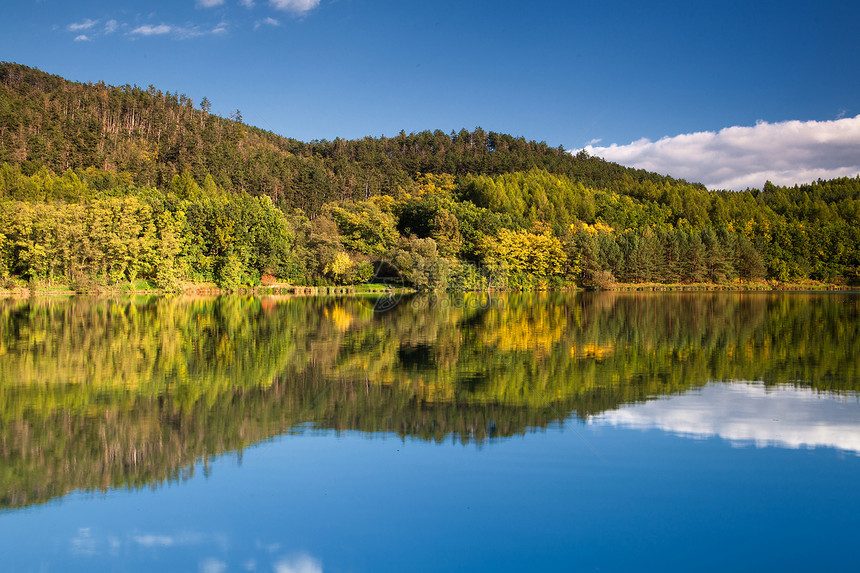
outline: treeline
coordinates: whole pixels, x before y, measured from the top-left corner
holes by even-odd
[[[690,213],[670,186],[654,191],[652,199],[639,199],[609,191],[589,188],[566,177],[539,170],[498,175],[421,175],[409,192],[357,201],[330,201],[312,218],[300,210],[279,210],[268,197],[222,190],[208,174],[200,184],[188,172],[175,176],[166,190],[137,186],[128,175],[91,168],[56,174],[44,168],[29,176],[18,166],[0,165],[0,278],[18,277],[39,283],[63,283],[81,289],[92,283],[108,284],[145,278],[160,289],[176,289],[182,280],[213,281],[228,289],[278,279],[301,285],[353,284],[393,277],[419,289],[469,290],[491,288],[526,289],[570,285],[606,287],[617,281],[633,283],[718,283],[812,280],[851,283],[860,277],[860,179],[845,178],[799,187],[728,193],[702,193],[694,204],[706,214],[689,220]]]

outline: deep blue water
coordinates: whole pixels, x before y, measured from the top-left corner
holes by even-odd
[[[575,421],[479,445],[454,442],[433,443],[389,434],[303,430],[246,449],[241,457],[224,455],[187,482],[153,490],[113,491],[106,494],[74,494],[47,504],[0,515],[0,537],[5,571],[274,571],[278,572],[417,571],[653,571],[856,570],[856,535],[860,531],[859,452],[820,445],[816,448],[761,445],[714,436],[681,436],[659,429],[629,429],[594,420]],[[860,402],[808,396],[812,405],[825,401],[851,412],[855,440],[860,434]]]

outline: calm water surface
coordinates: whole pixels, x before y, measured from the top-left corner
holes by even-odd
[[[860,294],[591,294],[372,298],[219,298],[0,300],[0,571],[264,571],[281,573],[406,571],[855,570],[860,518]]]

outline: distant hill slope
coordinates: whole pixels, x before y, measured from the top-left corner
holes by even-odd
[[[129,172],[137,183],[165,188],[174,176],[188,170],[199,182],[209,173],[225,189],[244,190],[253,195],[269,195],[282,207],[297,207],[313,213],[330,200],[360,199],[410,188],[419,173],[432,173],[497,175],[537,168],[568,177],[587,186],[634,194],[643,184],[672,185],[675,180],[642,170],[631,169],[583,154],[573,156],[560,148],[482,129],[447,134],[437,130],[389,137],[303,142],[244,124],[238,109],[229,120],[210,113],[207,100],[197,107],[186,95],[127,85],[119,87],[72,82],[24,65],[0,62],[0,163],[20,164],[26,172],[45,166],[57,172],[86,167]]]
[[[703,186],[650,173],[479,128],[448,134],[439,131],[355,140],[301,142],[244,124],[237,109],[229,120],[210,113],[206,98],[197,109],[187,96],[148,88],[75,83],[19,64],[0,64],[0,276],[51,282],[57,277],[84,290],[91,280],[105,285],[143,277],[164,288],[175,288],[179,279],[213,280],[226,288],[258,284],[269,274],[300,284],[328,285],[362,283],[373,275],[372,259],[391,260],[416,288],[476,289],[501,284],[482,270],[504,267],[507,288],[543,288],[571,283],[598,287],[620,282],[711,283],[728,284],[766,279],[781,282],[812,280],[860,284],[860,178],[843,178],[792,187],[764,186],[763,190],[709,191]]]

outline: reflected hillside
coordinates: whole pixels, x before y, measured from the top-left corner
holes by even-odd
[[[431,440],[454,437],[464,442],[509,436],[574,416],[586,418],[629,404],[699,388],[714,380],[758,380],[767,385],[789,385],[819,392],[854,393],[860,386],[857,358],[860,353],[860,299],[855,295],[544,293],[493,295],[485,294],[404,297],[390,312],[374,313],[374,301],[359,298],[221,297],[214,298],[156,297],[4,300],[0,308],[0,507],[18,507],[47,501],[74,490],[151,486],[188,477],[214,456],[242,449],[305,424],[345,431],[385,432]]]

